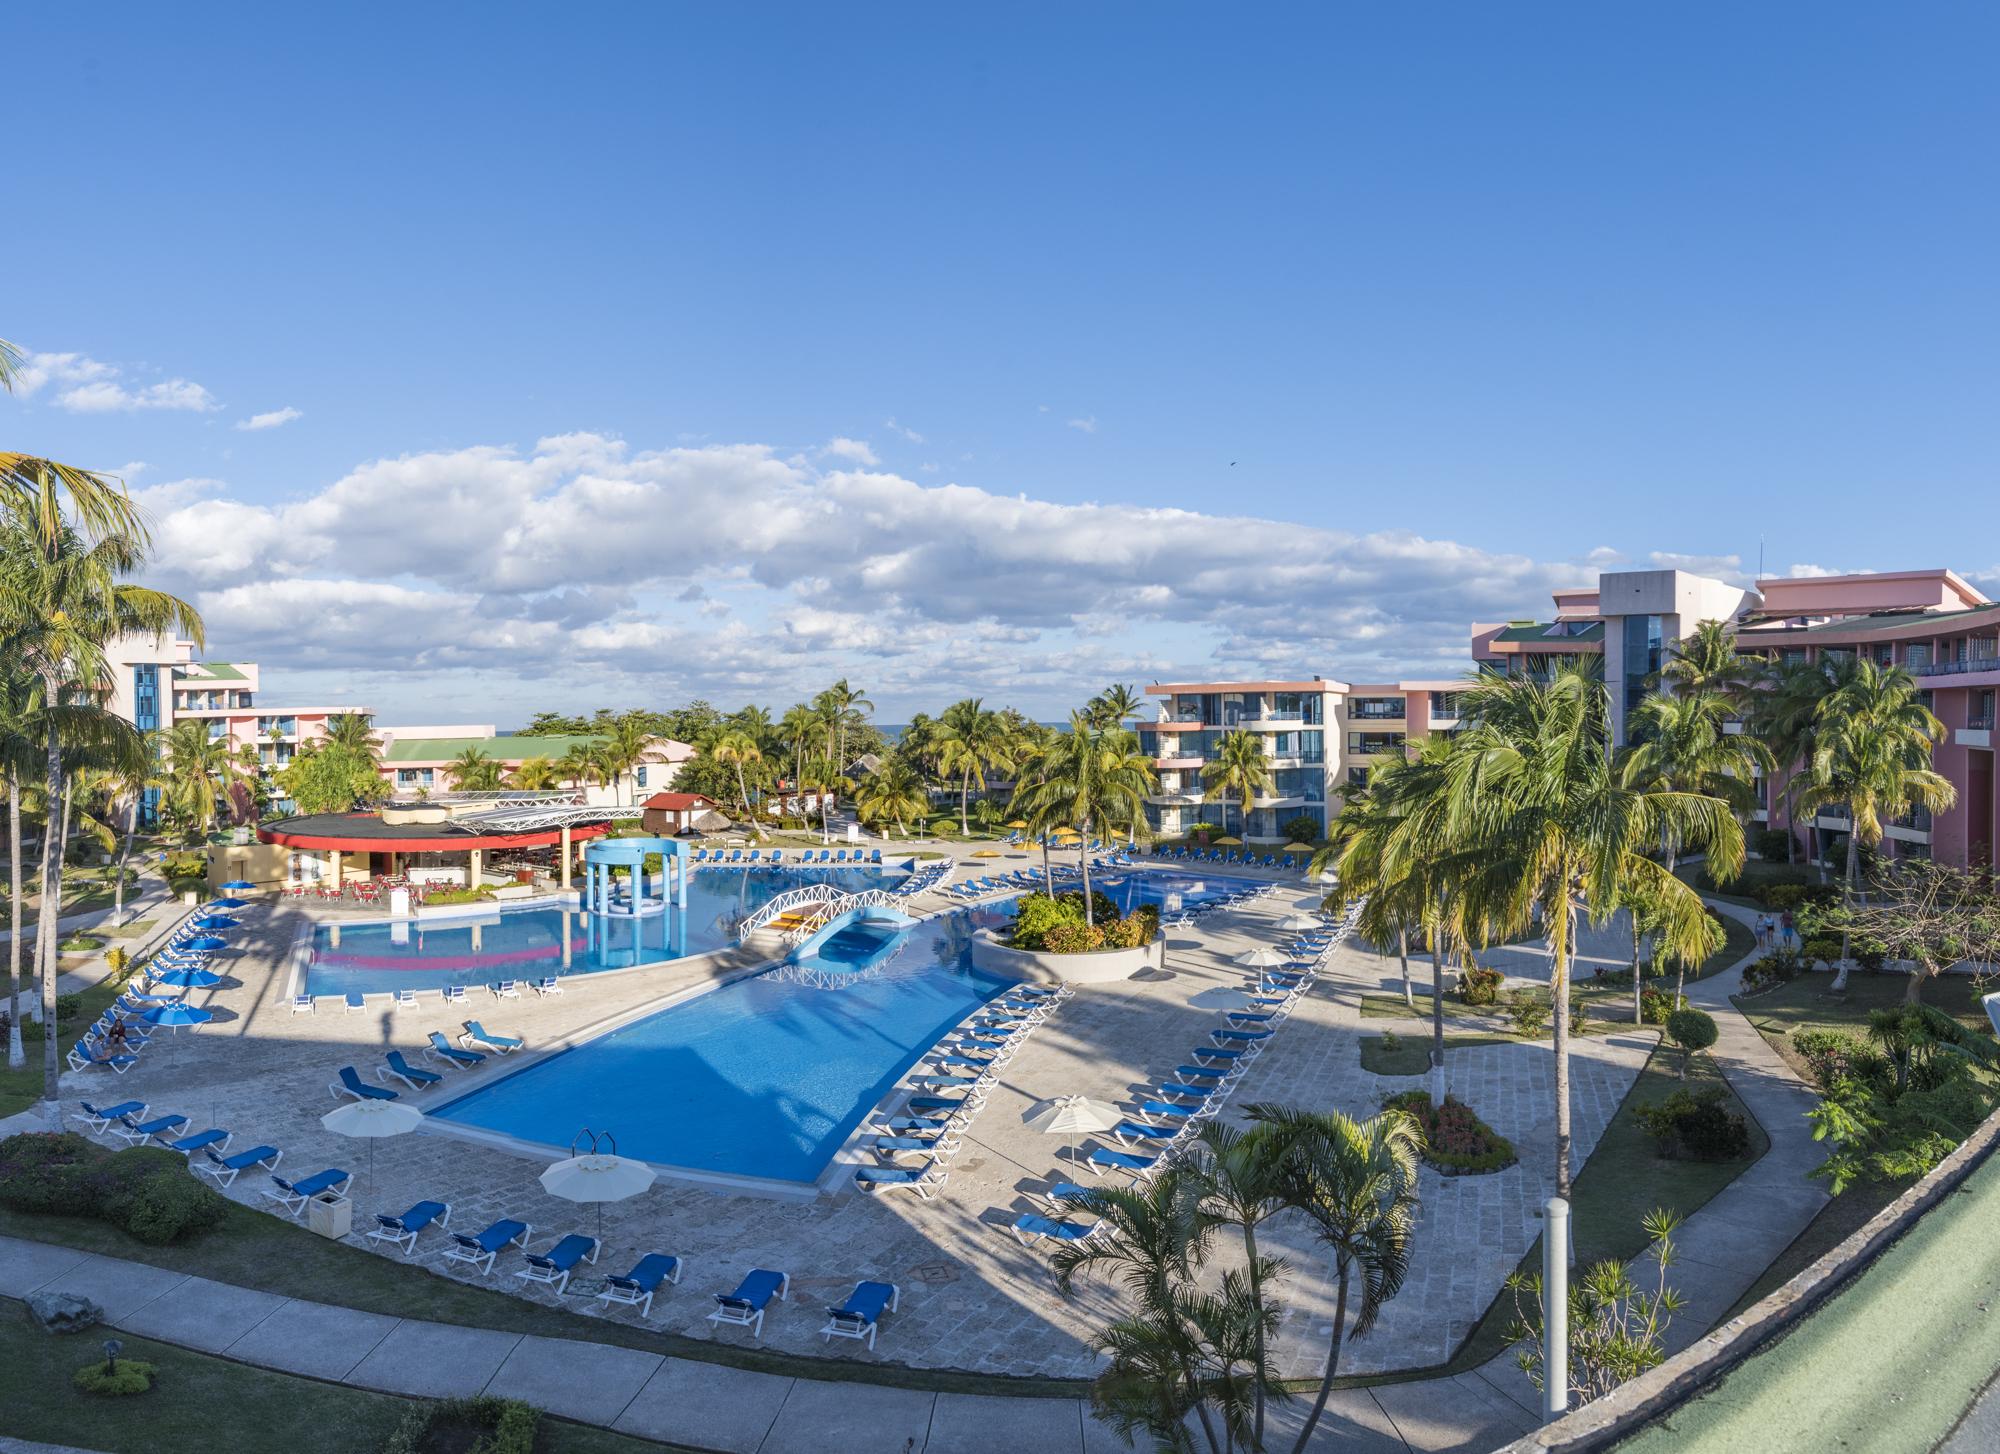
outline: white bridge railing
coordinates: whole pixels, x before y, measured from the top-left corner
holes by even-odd
[[[803,922],[786,933],[783,941],[792,947],[802,943],[833,919],[852,909],[865,906],[892,906],[897,900],[890,892],[880,889],[869,889],[843,895],[826,903],[823,907],[809,915]]]
[[[891,893],[880,888],[850,892],[831,884],[821,882],[807,884],[781,893],[745,918],[737,927],[738,942],[747,941],[755,932],[788,914],[804,909],[811,910],[804,924],[787,933],[786,943],[796,943],[838,914],[852,908],[869,905],[889,906],[897,902]]]

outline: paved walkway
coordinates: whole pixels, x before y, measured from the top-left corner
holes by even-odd
[[[0,1238],[0,1294],[17,1297],[41,1288],[78,1291],[101,1303],[119,1328],[260,1366],[403,1395],[434,1396],[490,1391],[527,1399],[563,1417],[711,1449],[776,1454],[856,1442],[891,1450],[984,1451],[1084,1454],[1126,1447],[1077,1400],[932,1393],[876,1385],[775,1376],[611,1346],[404,1319],[317,1304],[35,1242]],[[1704,1332],[1823,1205],[1824,1193],[1803,1178],[1820,1156],[1802,1117],[1812,1098],[1726,998],[1739,982],[1742,965],[1690,986],[1691,997],[1718,1014],[1718,1063],[1772,1139],[1767,1156],[1682,1226],[1679,1284],[1690,1305],[1673,1329],[1676,1348]],[[1536,1425],[1537,1395],[1504,1357],[1468,1374],[1340,1392],[1332,1401],[1314,1446],[1379,1454],[1475,1454],[1501,1445]],[[1357,954],[1367,962],[1334,979],[1323,1013],[1304,1018],[1266,1055],[1264,1069],[1306,1082],[1343,1080],[1354,1057],[1349,1016],[1360,991],[1394,962]],[[1309,1312],[1286,1329],[1298,1357],[1325,1335]],[[816,1327],[817,1288],[805,1288],[783,1323]],[[1323,1269],[1309,1252],[1299,1263],[1294,1297]],[[1348,1371],[1371,1362],[1366,1339],[1342,1360]],[[1457,1234],[1467,1253],[1479,1246],[1483,1231],[1472,1225]],[[1303,1400],[1275,1415],[1280,1431],[1301,1417]],[[1182,974],[1193,968],[1190,944],[1172,962]],[[1065,1049],[1080,1066],[1087,1034]],[[1198,958],[1220,957],[1221,945],[1204,944]],[[1532,1114],[1533,1096],[1524,1084],[1521,1113]],[[1413,1295],[1410,1311],[1431,1299]]]

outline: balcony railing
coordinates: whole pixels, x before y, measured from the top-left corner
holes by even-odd
[[[1975,713],[1968,717],[1965,727],[1972,730],[1993,730],[1996,723],[1996,714],[1994,710],[1990,709],[1982,713]]]
[[[1382,720],[1403,721],[1407,713],[1404,704],[1394,704],[1386,706],[1372,706],[1350,707],[1349,719],[1357,721]]]
[[[1262,708],[1245,711],[1239,714],[1237,721],[1247,723],[1272,722],[1302,723],[1306,720],[1303,710],[1293,709]]]
[[[1907,665],[1911,675],[1917,677],[1944,676],[1988,672],[2000,672],[2000,656],[1989,656],[1950,661],[1935,661],[1918,665]]]

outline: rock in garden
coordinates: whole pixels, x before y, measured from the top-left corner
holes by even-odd
[[[83,1296],[64,1293],[49,1294],[37,1293],[28,1295],[26,1303],[31,1316],[43,1330],[53,1334],[65,1334],[83,1331],[103,1321],[104,1309]]]

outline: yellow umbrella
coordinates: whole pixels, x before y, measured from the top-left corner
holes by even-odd
[[[1295,843],[1287,845],[1282,851],[1287,854],[1304,855],[1310,856],[1318,850],[1310,846]]]
[[[1242,846],[1243,840],[1233,836],[1223,836],[1209,840],[1213,846]]]
[[[1054,830],[1051,836],[1057,838],[1070,839],[1081,838],[1081,832],[1067,825]]]
[[[1003,826],[1010,830],[1025,830],[1030,826],[1026,821],[1017,819],[1007,823]]]
[[[974,852],[969,856],[979,858],[995,858],[1002,855],[996,850],[990,849],[983,849]]]

